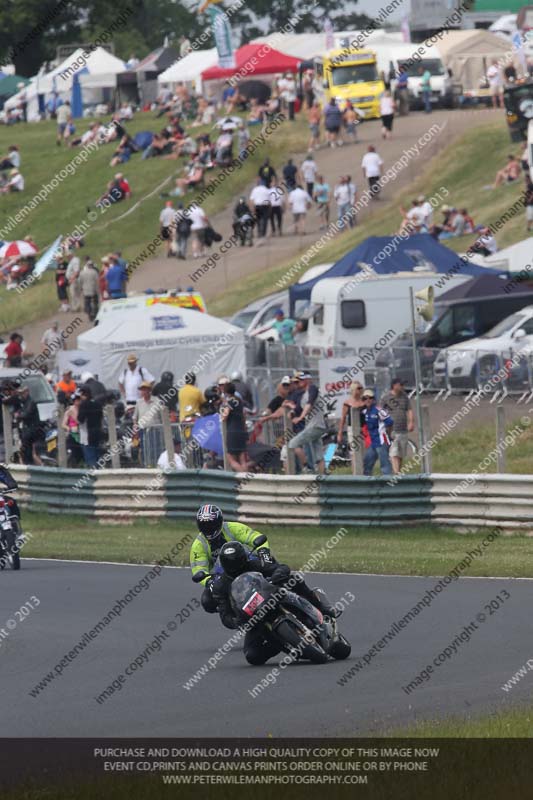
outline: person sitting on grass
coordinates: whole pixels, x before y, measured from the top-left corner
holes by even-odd
[[[510,183],[515,181],[520,177],[521,171],[521,164],[517,157],[513,155],[508,155],[508,164],[497,172],[493,188],[497,187],[504,183]]]
[[[124,177],[122,173],[117,173],[114,179],[108,183],[106,192],[95,203],[96,207],[105,207],[125,199],[129,199],[131,195],[131,189],[128,182]]]
[[[3,194],[9,193],[20,192],[24,190],[25,183],[23,177],[18,169],[12,169],[9,174],[9,180],[0,190]]]
[[[10,145],[9,150],[7,156],[2,157],[0,161],[0,171],[12,169],[18,169],[20,166],[21,160],[18,147],[17,145]]]
[[[177,186],[183,194],[190,188],[194,188],[200,184],[203,180],[204,171],[197,159],[189,164],[186,174],[184,178],[178,178],[176,181]]]

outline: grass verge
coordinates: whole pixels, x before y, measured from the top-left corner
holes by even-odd
[[[533,707],[515,708],[470,719],[452,717],[436,720],[425,720],[408,727],[399,729],[386,734],[391,737],[422,738],[533,738]]]
[[[370,528],[350,529],[330,551],[324,546],[339,529],[332,527],[297,526],[286,528],[258,525],[259,530],[265,533],[277,558],[295,568],[301,567],[315,554],[321,554],[321,547],[327,551],[316,560],[317,571],[328,571],[414,575],[444,575],[462,560],[466,552],[480,543],[487,531],[464,534],[448,528],[430,525],[406,528]],[[142,519],[128,526],[98,524],[93,520],[83,520],[76,516],[58,516],[27,511],[23,516],[24,529],[33,534],[24,549],[23,556],[137,563],[152,563],[168,552],[174,544],[188,534],[195,535],[195,526],[181,521],[164,521],[151,524]],[[533,560],[531,556],[531,540],[527,536],[516,534],[497,538],[462,574],[478,576],[533,577]],[[174,563],[188,566],[188,547]]]

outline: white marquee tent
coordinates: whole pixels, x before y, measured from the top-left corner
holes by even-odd
[[[179,82],[189,83],[194,82],[197,90],[200,90],[201,84],[201,73],[205,70],[218,64],[218,56],[216,48],[211,49],[202,51],[193,51],[175,62],[163,72],[159,74],[157,80],[159,85],[172,84]]]
[[[102,369],[101,380],[109,387],[116,386],[126,366],[127,355],[134,351],[139,359],[139,363],[157,377],[164,371],[172,371],[177,381],[181,378],[195,365],[199,366],[197,383],[202,388],[207,388],[222,373],[228,374],[237,369],[243,370],[245,362],[245,336],[241,329],[213,316],[198,311],[155,304],[147,307],[139,314],[106,314],[99,325],[78,336],[78,350],[95,352],[100,358]]]

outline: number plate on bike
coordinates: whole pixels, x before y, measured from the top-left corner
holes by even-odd
[[[265,598],[256,591],[246,603],[243,607],[243,611],[249,616],[252,616],[255,611],[258,607],[263,602]]]

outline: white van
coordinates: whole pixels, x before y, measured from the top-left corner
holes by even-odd
[[[454,275],[439,289],[434,283],[442,280],[442,276],[432,271],[399,273],[392,275],[360,277],[360,274],[350,277],[324,279],[317,282],[311,292],[311,306],[305,345],[310,355],[318,355],[319,350],[333,355],[333,348],[366,348],[374,350],[381,339],[388,334],[388,341],[382,345],[388,344],[397,336],[411,328],[411,316],[409,294],[410,286],[416,293],[433,285],[435,297],[462,281],[467,280],[468,276]],[[417,314],[417,330],[423,331],[427,325]]]
[[[421,67],[430,72],[431,96],[432,105],[443,107],[452,108],[456,103],[453,80],[445,66],[439,52],[436,47],[427,47],[422,57],[416,55],[416,61],[413,57],[417,50],[417,45],[404,43],[395,45],[383,44],[374,44],[373,47],[377,54],[379,71],[383,71],[386,78],[391,79],[391,90],[394,94],[397,82],[395,76],[399,75],[400,67],[407,64],[408,88],[411,108],[419,108],[423,107],[422,92],[422,76],[419,71]]]

